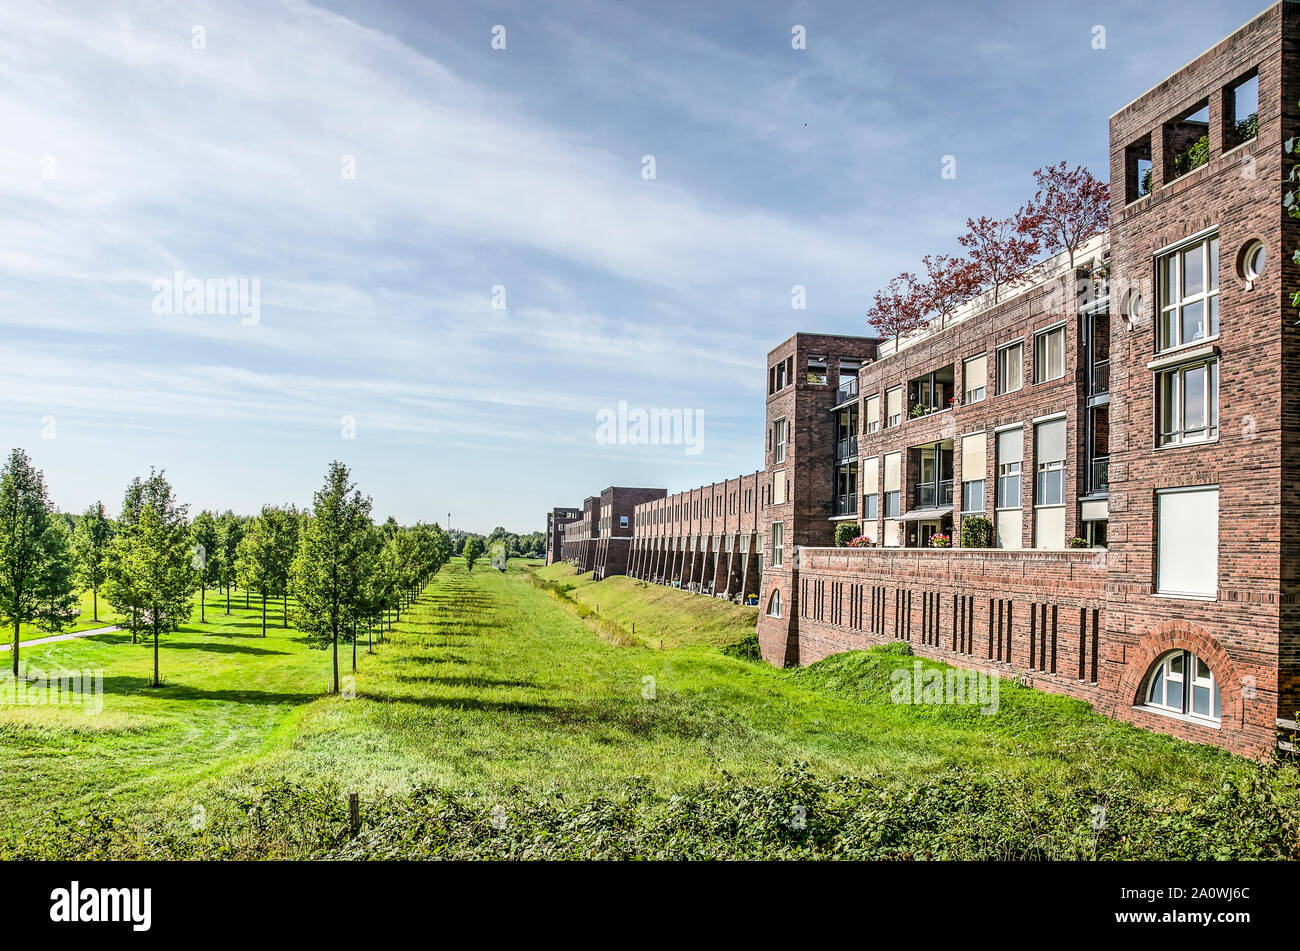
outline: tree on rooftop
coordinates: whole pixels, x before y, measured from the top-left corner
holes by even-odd
[[[870,325],[880,334],[900,340],[925,326],[927,313],[926,302],[928,292],[911,273],[903,272],[890,280],[885,289],[877,291],[867,315]]]
[[[967,232],[958,239],[960,244],[967,249],[972,267],[972,276],[981,287],[992,288],[994,295],[994,303],[998,302],[1000,288],[1022,276],[1029,268],[1040,249],[1038,240],[1030,233],[1031,223],[1023,210],[1000,220],[985,216],[967,220]]]
[[[977,295],[979,286],[974,267],[969,259],[940,254],[925,256],[922,260],[926,270],[926,282],[924,286],[926,292],[925,311],[939,318],[941,329],[957,309]]]
[[[1048,255],[1066,251],[1071,269],[1075,266],[1074,255],[1081,245],[1108,227],[1110,197],[1108,184],[1097,180],[1083,165],[1069,171],[1063,162],[1033,172],[1039,189],[1024,211],[1028,232]]]

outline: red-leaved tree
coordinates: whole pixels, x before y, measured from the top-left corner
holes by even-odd
[[[926,282],[924,286],[926,293],[925,310],[939,318],[941,328],[946,325],[947,321],[957,309],[978,294],[979,286],[972,263],[968,259],[942,254],[924,256],[922,261],[926,269]]]
[[[1030,230],[1031,223],[1023,210],[1004,219],[994,219],[986,216],[967,220],[968,232],[959,238],[959,242],[969,253],[972,277],[983,287],[992,287],[994,294],[994,304],[998,299],[1000,287],[1018,278],[1028,270],[1040,249],[1039,243]]]
[[[1108,184],[1097,180],[1083,165],[1069,171],[1064,161],[1033,172],[1039,190],[1023,211],[1027,233],[1039,242],[1043,250],[1050,254],[1067,251],[1070,268],[1075,268],[1074,254],[1082,244],[1108,227],[1110,197]]]
[[[900,340],[926,325],[928,289],[918,282],[914,274],[903,272],[890,280],[883,291],[877,291],[867,316],[872,327],[885,337],[894,337]]]

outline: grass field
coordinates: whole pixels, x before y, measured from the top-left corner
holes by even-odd
[[[458,559],[444,569],[372,657],[362,648],[354,699],[325,696],[330,656],[278,626],[262,639],[258,609],[210,610],[208,625],[194,623],[162,643],[163,689],[148,688],[152,651],[119,633],[31,648],[28,664],[104,670],[104,710],[93,718],[74,708],[0,706],[0,855],[38,843],[55,808],[76,814],[110,812],[175,826],[200,807],[215,814],[254,791],[287,782],[306,789],[357,790],[369,802],[429,787],[452,795],[575,799],[614,795],[630,781],[662,797],[721,782],[769,783],[796,762],[824,781],[850,776],[897,791],[960,773],[1030,797],[1090,804],[1114,789],[1167,810],[1190,808],[1256,769],[1243,759],[1149,733],[1093,715],[1083,703],[1003,683],[996,716],[950,706],[912,707],[889,702],[889,673],[914,659],[882,650],[843,655],[802,671],[784,671],[705,647],[746,633],[745,621],[721,602],[663,589],[647,592],[622,578],[578,586],[570,595],[593,604],[656,646],[618,646],[597,635],[564,601],[531,584],[520,565],[503,574],[483,565],[470,574]],[[674,628],[654,616],[680,617],[691,629]]]
[[[614,576],[598,582],[592,580],[591,573],[580,575],[572,565],[558,563],[535,570],[537,577],[571,587],[569,596],[622,626],[641,644],[648,647],[717,646],[733,644],[754,632],[758,608],[738,605],[718,599],[710,599],[658,585],[653,585],[624,576]]]

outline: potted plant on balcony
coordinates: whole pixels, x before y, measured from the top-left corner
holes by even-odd
[[[1068,546],[1073,549],[1079,549],[1091,547],[1087,539],[1080,536],[1075,536],[1069,540]]]
[[[910,419],[918,418],[927,414],[927,410],[925,406],[919,403],[913,405],[909,411],[908,415]]]
[[[858,548],[875,547],[874,541],[866,536],[859,535],[851,540],[846,547]]]
[[[935,548],[951,548],[951,538],[949,534],[940,532],[931,535],[929,539],[929,546]]]
[[[758,602],[758,595],[750,593],[745,596],[745,604],[749,606],[757,606]]]

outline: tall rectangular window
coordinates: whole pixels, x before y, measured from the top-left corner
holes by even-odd
[[[1065,374],[1065,330],[1063,326],[1041,332],[1035,335],[1034,375],[1036,383],[1060,379]]]
[[[1160,314],[1158,348],[1163,351],[1217,336],[1219,332],[1219,242],[1218,235],[1214,234],[1159,258],[1157,266]]]
[[[901,490],[901,453],[897,452],[884,455],[884,518],[897,518],[900,514]]]
[[[963,436],[961,441],[962,495],[962,512],[976,512],[983,511],[985,507],[985,485],[987,434],[982,432]]]
[[[1219,492],[1218,487],[1198,487],[1191,489],[1164,490],[1157,493],[1157,593],[1212,598],[1217,596]]]
[[[1162,446],[1210,440],[1218,437],[1219,401],[1218,360],[1209,360],[1176,367],[1161,371],[1157,375],[1157,445]]]
[[[983,401],[986,395],[987,371],[987,354],[981,354],[963,361],[963,404],[967,405]]]
[[[787,421],[784,417],[773,422],[773,463],[778,464],[785,462],[787,438]]]
[[[1038,424],[1035,428],[1035,449],[1037,465],[1036,506],[1056,506],[1064,504],[1064,470],[1066,451],[1066,423],[1064,418]]]
[[[998,467],[997,504],[998,509],[1021,508],[1021,486],[1023,454],[1023,429],[1015,429],[1001,432],[997,434],[997,463]]]
[[[878,508],[879,476],[879,457],[872,457],[861,461],[860,474],[862,483],[863,501],[863,509],[862,513],[864,521],[873,521],[877,518]]]
[[[864,432],[868,434],[877,432],[880,428],[880,399],[879,395],[869,396],[865,401],[865,405],[864,409],[865,415]]]
[[[903,392],[901,386],[886,391],[886,426],[891,427],[899,425],[902,421],[903,405]]]
[[[784,474],[784,470],[778,470],[772,474],[771,503],[775,505],[784,504],[786,500],[786,478]]]
[[[772,533],[771,566],[778,567],[783,565],[784,539],[784,524],[780,522],[774,522],[772,525]]]
[[[824,356],[809,356],[807,362],[807,371],[806,378],[808,383],[818,385],[826,384],[828,378],[827,361]]]
[[[997,350],[997,390],[999,394],[1011,392],[1021,389],[1022,384],[1022,356],[1023,346],[1022,342],[1017,342]]]

